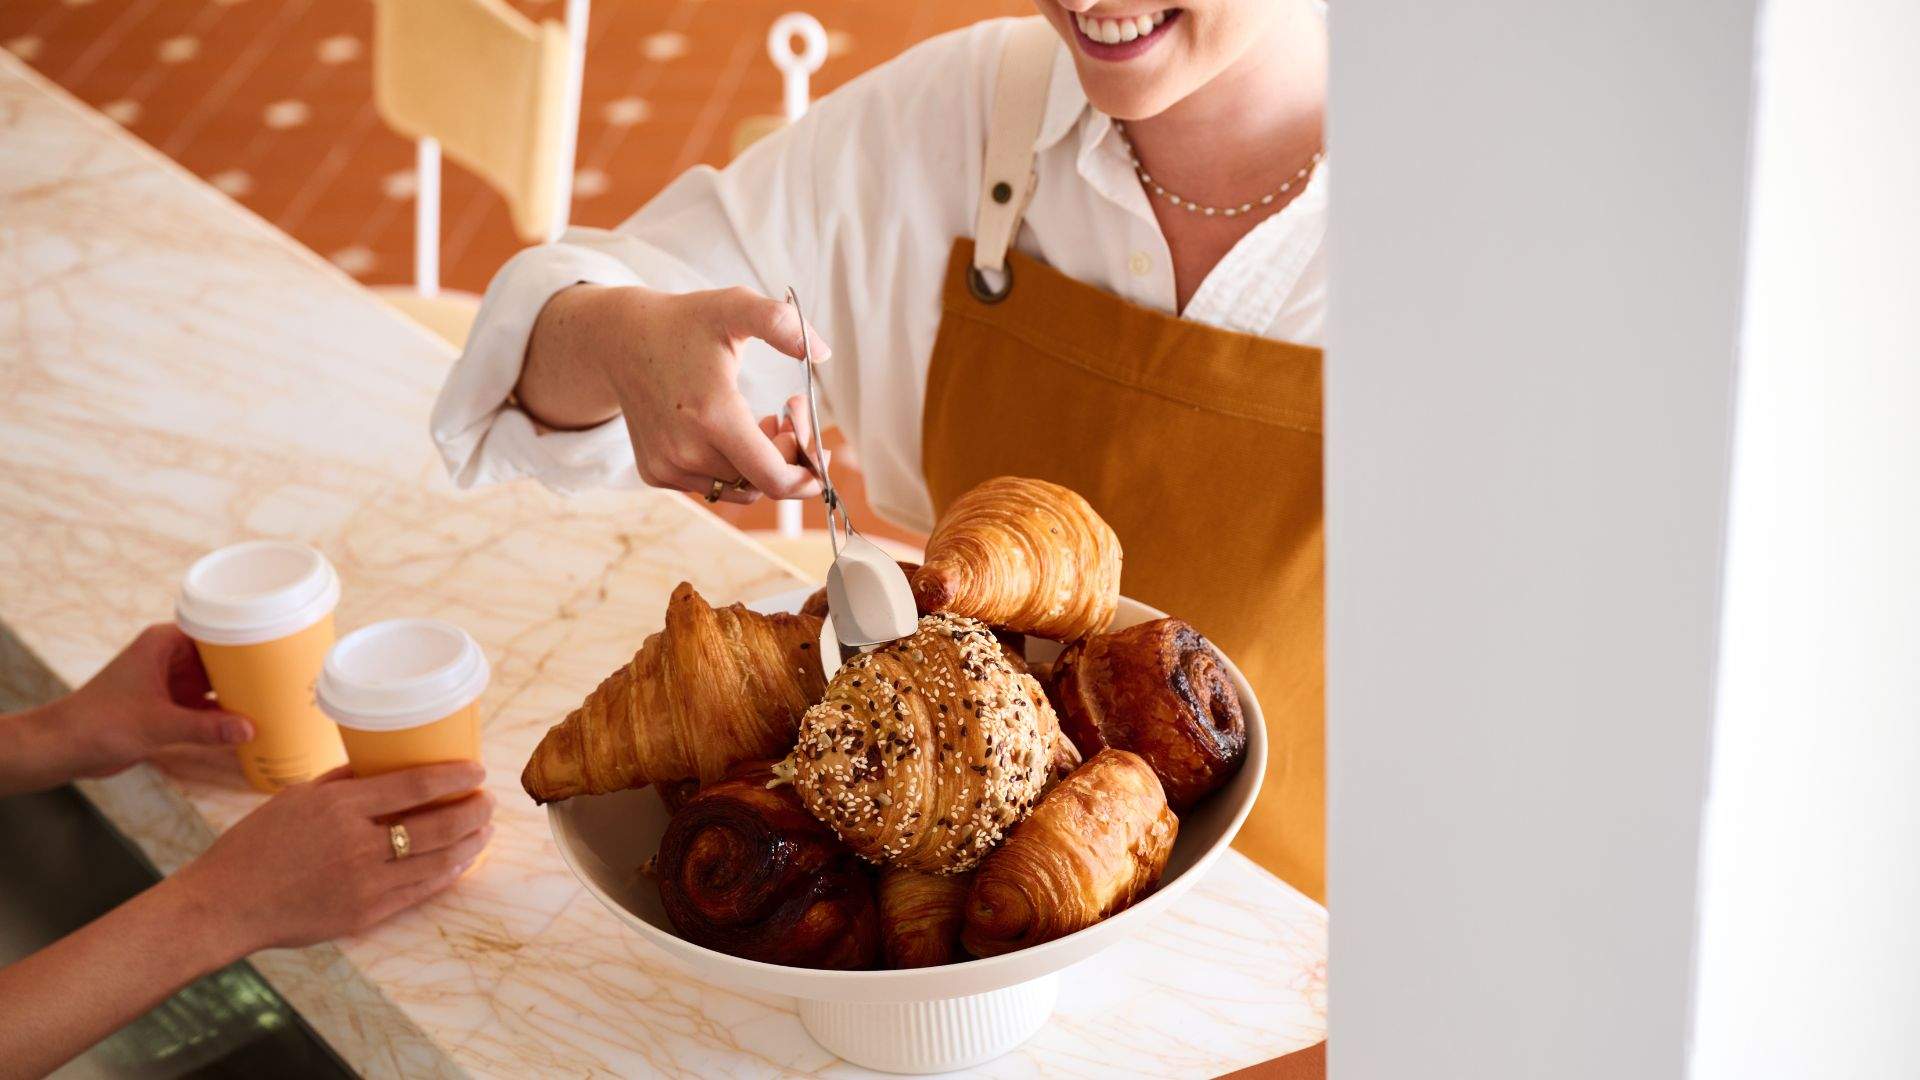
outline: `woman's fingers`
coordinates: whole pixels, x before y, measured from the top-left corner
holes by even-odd
[[[434,851],[417,853],[393,863],[389,879],[397,888],[410,884],[447,878],[449,882],[475,860],[493,834],[494,827],[489,824],[465,834],[447,845]]]
[[[712,491],[713,482],[716,478],[728,482],[722,491],[719,501],[742,504],[753,503],[760,495],[750,487],[742,489],[732,484],[729,477],[710,473],[698,473],[663,463],[641,468],[641,477],[649,486],[684,491],[705,499]],[[734,471],[731,465],[720,466],[719,472],[730,473]]]
[[[723,408],[722,414],[708,433],[714,445],[744,478],[763,494],[776,498],[798,498],[811,497],[819,493],[819,482],[808,469],[784,459],[774,444],[757,425],[749,412],[745,400],[737,397]]]
[[[480,791],[460,800],[404,815],[399,822],[407,831],[411,847],[411,858],[447,847],[486,826],[494,810],[494,800],[486,791]]]
[[[810,353],[815,363],[830,359],[831,349],[809,322],[805,327],[806,338],[803,346],[802,321],[793,307],[782,299],[769,298],[744,287],[719,290],[716,296],[723,327],[733,339],[758,338],[795,359],[802,359]]]
[[[212,708],[203,709],[175,706],[159,713],[146,729],[150,742],[156,747],[179,743],[191,743],[211,745],[228,745],[246,742],[253,737],[254,730],[250,721],[236,714]]]
[[[366,915],[365,925],[376,924],[453,886],[478,856],[492,835],[492,827],[488,826],[451,846],[430,854],[403,860],[389,868],[389,878],[396,883],[377,900]]]
[[[479,787],[485,776],[485,770],[475,762],[462,761],[421,766],[351,781],[359,789],[352,794],[358,809],[369,817],[380,818],[415,808],[444,797],[466,793]]]

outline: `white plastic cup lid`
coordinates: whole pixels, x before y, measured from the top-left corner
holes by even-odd
[[[176,621],[190,638],[215,645],[247,645],[273,640],[305,629],[332,611],[340,599],[340,582],[334,569],[321,552],[298,542],[264,540],[239,543],[215,550],[196,561],[184,576],[176,606]]]
[[[366,731],[395,731],[420,726],[444,718],[477,699],[486,688],[490,675],[489,663],[475,640],[459,627],[438,619],[410,618],[377,622],[341,637],[328,652],[315,688],[319,707],[340,726]]]

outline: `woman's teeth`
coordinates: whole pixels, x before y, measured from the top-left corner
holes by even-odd
[[[1162,10],[1152,14],[1122,19],[1096,18],[1085,15],[1076,15],[1076,21],[1081,31],[1091,40],[1107,44],[1115,44],[1132,41],[1139,37],[1149,34],[1167,19],[1168,11]]]

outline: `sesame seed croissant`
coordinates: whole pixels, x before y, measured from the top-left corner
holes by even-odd
[[[914,634],[849,660],[830,682],[824,698],[803,716],[792,760],[795,784],[809,810],[869,862],[934,873],[956,873],[973,867],[1030,808],[1049,781],[1058,724],[1036,680],[1014,669],[988,627],[975,619],[945,614],[922,617]]]
[[[826,689],[818,651],[821,619],[802,615],[763,615],[737,604],[714,609],[685,581],[671,594],[663,630],[648,637],[631,660],[604,680],[577,709],[544,735],[522,773],[523,788],[539,803],[622,790],[652,782],[693,779],[711,783],[740,760],[777,759],[791,749],[798,716]]]
[[[1106,629],[1118,606],[1123,553],[1117,535],[1083,497],[1060,485],[1037,479],[1001,477],[982,482],[952,503],[929,538],[924,563],[910,578],[921,611],[948,611],[976,618],[993,625],[1066,642]]]
[[[1179,828],[1155,774],[1144,760],[1126,750],[1104,749],[1050,791],[998,849],[979,865],[968,898],[962,940],[968,951],[983,958],[1033,946],[1082,930],[1131,905],[1159,883]]]

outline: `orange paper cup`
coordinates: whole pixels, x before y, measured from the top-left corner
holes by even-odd
[[[355,775],[365,777],[425,764],[482,758],[477,700],[488,684],[489,666],[477,643],[459,627],[433,619],[396,619],[373,624],[342,637],[327,655],[316,689],[319,706],[337,724]]]
[[[220,706],[252,720],[255,736],[237,750],[243,773],[254,788],[269,792],[322,774],[347,760],[336,727],[315,703],[314,686],[334,637],[333,612],[341,592],[337,574],[321,553],[305,545],[286,541],[254,541],[224,547],[197,560],[184,577],[176,607],[176,621],[195,643]]]

